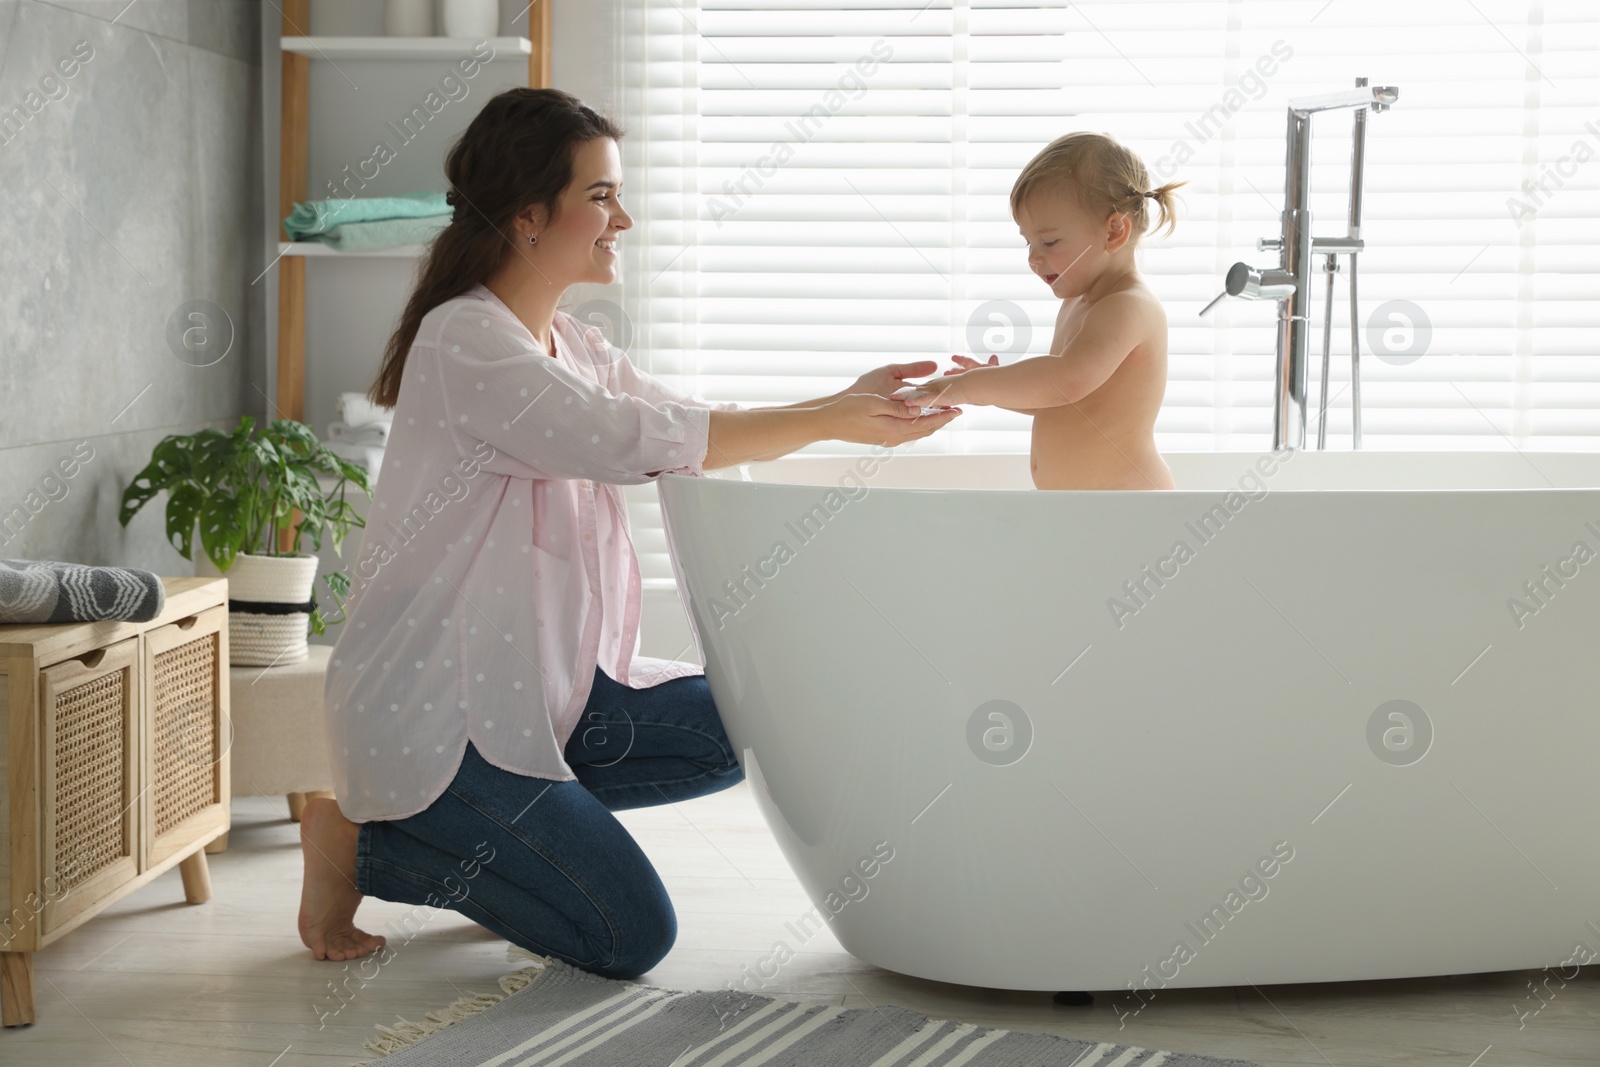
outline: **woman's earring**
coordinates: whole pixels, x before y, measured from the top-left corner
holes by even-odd
[[[537,235],[530,234],[529,239],[529,245],[536,244],[537,239]]]

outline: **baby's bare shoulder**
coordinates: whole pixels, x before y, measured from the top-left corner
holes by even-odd
[[[1167,323],[1166,314],[1159,300],[1149,288],[1141,282],[1102,297],[1090,310],[1096,317],[1135,323],[1144,331],[1165,330]]]

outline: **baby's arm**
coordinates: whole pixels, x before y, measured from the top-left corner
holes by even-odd
[[[1061,351],[1000,366],[983,366],[923,384],[923,406],[979,404],[1026,410],[1075,404],[1103,385],[1148,333],[1150,309],[1142,295],[1124,292],[1106,296],[1089,309],[1080,328]]]
[[[949,375],[987,365],[992,366],[999,366],[999,357],[991,354],[989,363],[981,363],[969,357],[957,355],[953,357],[957,363],[959,369],[945,372]],[[1061,321],[1062,315],[1058,314],[1055,334],[1052,341],[1051,350],[1054,351],[1063,347],[1064,342],[1061,336]],[[1034,409],[1012,406],[1006,404],[995,404],[994,406],[1026,415],[1034,415]]]

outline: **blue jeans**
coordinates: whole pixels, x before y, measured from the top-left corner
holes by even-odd
[[[598,669],[584,713],[563,752],[578,781],[550,781],[489,765],[469,741],[457,774],[444,793],[424,811],[403,819],[361,823],[356,854],[356,889],[379,899],[452,909],[525,949],[606,977],[634,979],[666,956],[677,936],[676,916],[668,895],[649,859],[611,812],[690,799],[727,788],[744,779],[703,676],[681,677],[648,688],[628,689]]]

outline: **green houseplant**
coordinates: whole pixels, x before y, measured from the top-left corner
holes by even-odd
[[[352,484],[371,497],[367,472],[326,449],[307,425],[288,419],[273,420],[257,435],[253,418],[244,415],[233,431],[206,428],[190,435],[169,435],[154,447],[151,459],[123,492],[119,520],[124,527],[142,507],[164,491],[168,494],[165,517],[167,538],[185,558],[193,560],[196,535],[204,554],[221,574],[247,567],[251,573],[230,576],[230,600],[282,602],[284,609],[269,609],[276,618],[271,627],[290,635],[298,619],[299,656],[290,648],[287,659],[304,658],[304,623],[320,636],[330,623],[341,622],[351,579],[345,569],[322,576],[338,612],[331,618],[311,601],[317,557],[299,551],[304,537],[319,551],[326,533],[338,555],[350,530],[365,524],[346,496]],[[230,617],[230,636],[249,639],[250,622],[236,613]],[[282,583],[291,568],[297,585],[292,589]],[[310,604],[310,611],[296,613],[287,606]],[[248,614],[267,627],[269,615]],[[333,477],[326,489],[318,474]],[[281,648],[273,661],[285,660]],[[254,578],[256,570],[271,577]]]

